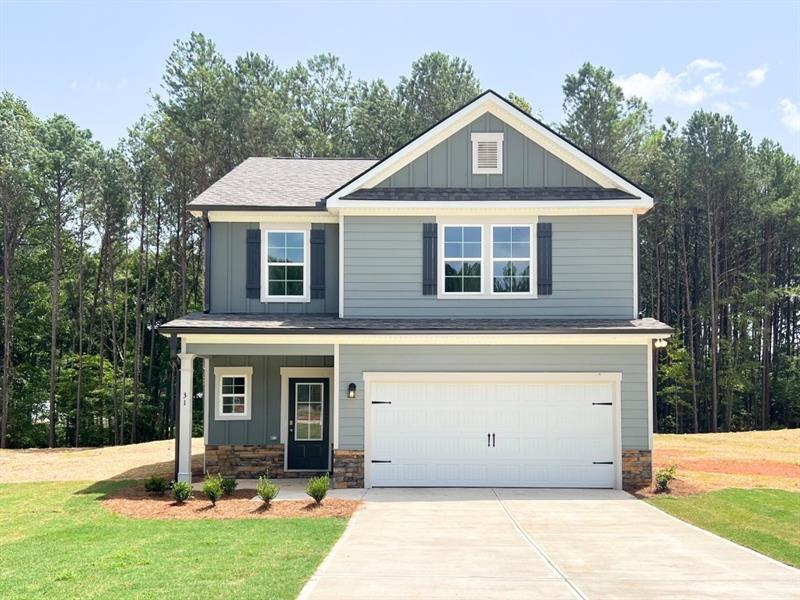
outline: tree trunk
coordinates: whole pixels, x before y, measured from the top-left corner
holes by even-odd
[[[2,406],[0,406],[0,448],[5,448],[7,444],[8,417],[10,404],[10,379],[14,307],[13,301],[12,278],[16,245],[12,238],[10,209],[7,204],[3,213],[3,272],[4,322],[2,393]]]
[[[694,322],[689,274],[687,249],[686,244],[686,227],[683,215],[681,210],[681,221],[680,232],[683,279],[685,294],[686,323],[687,329],[686,336],[689,348],[690,372],[692,391],[693,427],[693,433],[699,433],[699,410],[696,367],[695,350],[695,341]]]
[[[56,204],[54,214],[54,227],[52,276],[51,285],[51,320],[50,343],[50,371],[49,394],[49,427],[48,442],[50,448],[54,448],[56,444],[56,393],[58,320],[60,305],[60,277],[62,253],[61,233],[62,227],[63,190],[60,185],[56,191]]]
[[[717,282],[715,263],[714,211],[711,205],[711,199],[707,197],[707,229],[708,253],[709,300],[710,304],[709,345],[711,364],[712,405],[710,429],[713,433],[718,431],[718,412],[719,408],[718,385],[717,351],[718,345]]]
[[[78,313],[77,317],[78,327],[78,370],[76,386],[76,402],[75,425],[75,447],[80,447],[81,406],[82,392],[83,358],[83,306],[84,264],[85,228],[85,197],[82,193],[81,198],[79,233],[79,262],[78,285]]]

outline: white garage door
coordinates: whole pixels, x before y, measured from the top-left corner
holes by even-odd
[[[615,444],[616,382],[614,375],[550,374],[537,376],[516,373],[512,374],[436,374],[392,376],[386,373],[368,382],[369,425],[367,447],[368,479],[372,486],[462,486],[583,487],[612,488],[615,484]]]

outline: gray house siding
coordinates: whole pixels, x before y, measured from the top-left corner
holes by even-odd
[[[325,228],[325,299],[314,299],[307,303],[262,303],[259,298],[246,298],[246,233],[248,229],[259,229],[259,223],[215,222],[211,224],[212,232],[210,303],[210,313],[338,313],[338,224],[313,224],[312,229]]]
[[[623,449],[649,450],[648,425],[647,361],[647,346],[637,346],[435,346],[341,345],[340,350],[340,398],[339,425],[340,447],[346,449],[364,449],[364,371],[483,372],[622,372],[621,432]],[[355,382],[359,391],[357,399],[351,401],[345,396],[349,382]]]
[[[599,185],[544,149],[515,129],[487,112],[385,180],[379,183],[379,187],[599,187]],[[503,175],[472,175],[471,136],[472,132],[504,132],[503,152],[504,156]]]
[[[210,357],[208,419],[208,445],[258,445],[279,443],[280,435],[281,367],[333,367],[333,356],[290,356],[268,355],[244,355],[242,356],[214,356]],[[252,416],[251,420],[228,421],[216,419],[216,382],[214,376],[214,366],[252,366]],[[186,349],[191,352],[198,349],[190,347]]]
[[[539,221],[553,223],[553,294],[533,299],[440,299],[433,295],[422,295],[422,223],[435,221],[435,217],[346,217],[344,222],[345,248],[344,303],[345,317],[488,317],[569,318],[631,318],[633,314],[633,230],[630,216],[567,216],[563,217],[541,217]]]

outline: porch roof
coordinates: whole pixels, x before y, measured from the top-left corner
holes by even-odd
[[[651,318],[635,319],[547,319],[437,318],[341,318],[333,314],[286,314],[276,315],[192,313],[159,326],[161,334],[207,333],[212,334],[352,334],[435,334],[439,333],[460,334],[643,334],[667,335],[674,331],[667,324]]]

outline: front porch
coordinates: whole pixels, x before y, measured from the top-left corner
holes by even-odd
[[[189,442],[193,426],[191,398],[202,398],[204,451],[203,473],[215,473],[255,482],[260,475],[284,481],[296,480],[302,483],[288,486],[287,490],[303,489],[308,477],[330,472],[333,488],[364,488],[363,450],[338,448],[338,418],[340,390],[337,363],[338,348],[333,344],[277,344],[183,343],[180,353],[179,434],[177,457],[177,480],[191,482]],[[196,372],[198,368],[202,374],[202,391],[196,389],[199,378]]]

